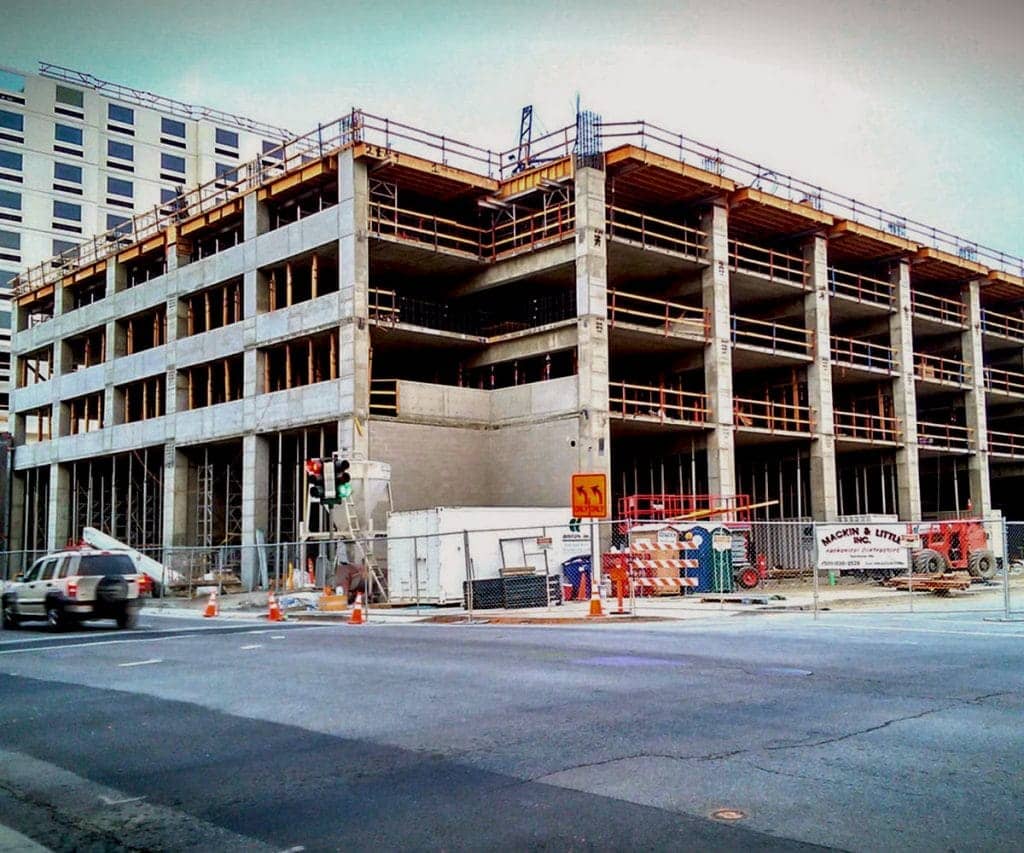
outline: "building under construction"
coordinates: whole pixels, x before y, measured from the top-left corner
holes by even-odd
[[[879,513],[914,520],[962,510],[1024,518],[1024,262],[746,161],[645,123],[613,124],[583,112],[572,126],[497,153],[361,112],[352,112],[80,247],[79,254],[29,270],[15,281],[15,440],[11,548],[51,548],[90,524],[136,546],[284,542],[298,540],[305,494],[303,459],[332,453],[389,463],[395,509],[435,506],[566,506],[572,471],[607,472],[616,498],[640,494],[748,495],[762,518],[830,518]]]

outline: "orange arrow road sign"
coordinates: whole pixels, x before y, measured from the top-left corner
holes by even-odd
[[[571,482],[572,515],[577,518],[605,518],[609,515],[608,506],[607,479],[604,473],[579,473],[572,475]]]

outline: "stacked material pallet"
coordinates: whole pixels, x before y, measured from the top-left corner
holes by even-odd
[[[947,594],[953,590],[962,591],[968,589],[971,585],[971,576],[964,572],[950,572],[941,574],[916,574],[911,577],[905,576],[897,576],[886,581],[886,586],[902,590],[912,589],[921,592],[931,592],[942,595]]]

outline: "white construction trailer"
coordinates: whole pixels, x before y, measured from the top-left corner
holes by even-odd
[[[391,603],[455,604],[462,601],[468,571],[475,581],[500,577],[502,568],[531,566],[536,574],[558,576],[563,560],[590,553],[590,538],[585,524],[579,533],[569,531],[570,507],[438,507],[391,513],[388,518],[387,563],[389,599]],[[468,537],[469,563],[468,569],[465,546]]]

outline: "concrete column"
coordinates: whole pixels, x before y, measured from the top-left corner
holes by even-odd
[[[127,271],[124,265],[118,262],[116,256],[112,256],[107,259],[106,276],[106,297],[110,297],[119,291],[124,290],[127,283]]]
[[[989,469],[986,403],[984,381],[984,365],[981,324],[980,281],[974,280],[965,285],[962,290],[963,301],[967,311],[967,329],[961,334],[962,358],[967,365],[969,390],[965,393],[965,410],[966,426],[972,431],[971,452],[968,458],[968,472],[970,496],[974,512],[983,517],[990,513],[992,508]]]
[[[10,513],[8,518],[9,528],[9,537],[8,550],[12,552],[25,550],[24,523],[26,508],[26,495],[25,472],[20,472],[11,477],[9,494],[10,498]],[[11,448],[10,462],[13,466],[15,448]],[[18,565],[19,570],[25,567]]]
[[[250,192],[243,198],[243,241],[251,240],[262,234],[267,233],[270,229],[269,210],[266,203],[258,200],[256,192]]]
[[[253,590],[258,578],[257,531],[265,536],[267,530],[269,507],[268,497],[270,453],[269,442],[264,436],[246,435],[243,439],[242,466],[242,545],[241,578],[244,589]]]
[[[702,217],[701,228],[705,233],[708,265],[702,272],[702,304],[709,321],[709,338],[704,357],[705,390],[708,400],[711,431],[707,433],[706,442],[709,493],[730,496],[736,493],[733,411],[733,388],[730,293],[728,266],[728,216],[724,201],[716,201]]]
[[[167,231],[166,240],[166,266],[169,273],[186,265],[192,261],[192,241],[179,235],[176,226],[170,226]]]
[[[185,454],[177,450],[171,442],[165,445],[163,487],[163,531],[162,542],[165,547],[185,545],[188,526],[188,517],[190,508],[188,502],[189,480],[189,465]]]
[[[70,474],[69,468],[58,463],[50,463],[47,523],[47,547],[52,550],[63,547],[73,533],[70,528],[71,524]]]
[[[896,372],[892,385],[895,416],[902,429],[902,445],[896,450],[896,470],[899,511],[900,518],[906,520],[919,520],[921,516],[921,500],[918,451],[916,395],[913,362],[913,336],[909,261],[901,260],[894,265],[891,274],[896,300],[896,312],[890,316],[890,343],[893,349]]]
[[[339,288],[340,310],[338,368],[340,383],[338,448],[342,453],[358,459],[366,459],[369,451],[367,419],[369,412],[370,382],[370,338],[368,321],[369,257],[367,238],[369,187],[365,164],[355,160],[350,149],[339,153]]]
[[[605,226],[605,173],[593,168],[577,168],[575,179],[576,234],[575,251],[579,415],[576,470],[591,473],[605,473],[610,479],[609,368],[607,319],[607,268]]]
[[[813,360],[807,367],[808,398],[813,424],[813,437],[810,450],[810,484],[812,512],[815,520],[824,521],[836,520],[838,513],[838,496],[835,451],[831,360],[831,343],[827,263],[827,239],[822,235],[815,235],[804,248],[804,256],[808,263],[811,289],[804,297],[805,327],[813,332]]]
[[[117,321],[113,320],[105,324],[105,349],[104,356],[106,383],[103,390],[104,400],[104,406],[102,422],[104,429],[124,422],[122,406],[118,405],[117,396],[113,382],[113,361],[125,355],[126,345],[126,340],[120,337]]]

